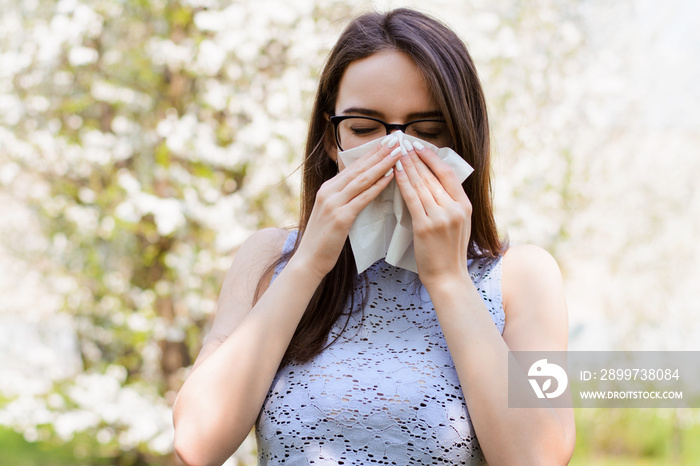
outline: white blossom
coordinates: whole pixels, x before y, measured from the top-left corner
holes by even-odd
[[[71,48],[68,56],[70,64],[73,66],[82,66],[94,63],[98,60],[99,56],[97,51],[92,48],[81,46],[76,46]]]

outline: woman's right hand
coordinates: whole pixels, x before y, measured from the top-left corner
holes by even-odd
[[[375,149],[368,152],[323,184],[317,193],[312,212],[303,234],[299,248],[291,260],[304,261],[306,269],[320,280],[334,267],[347,238],[352,224],[359,213],[388,186],[394,175],[391,169],[399,158],[400,151],[393,150],[399,146],[390,147],[379,143]]]

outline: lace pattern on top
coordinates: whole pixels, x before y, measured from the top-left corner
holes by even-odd
[[[370,286],[364,317],[359,303],[350,313],[347,329],[338,340],[311,361],[303,364],[291,363],[281,368],[275,377],[256,423],[259,465],[344,465],[382,464],[391,465],[422,464],[478,465],[486,463],[474,431],[454,366],[428,293],[417,281],[417,274],[391,266],[381,259],[367,270]],[[505,324],[501,293],[501,258],[494,261],[470,261],[469,271],[501,335]],[[335,338],[343,325],[346,316],[341,317],[329,336],[329,341]],[[285,253],[293,246],[297,232],[291,232],[285,244]],[[360,293],[360,284],[354,291]]]

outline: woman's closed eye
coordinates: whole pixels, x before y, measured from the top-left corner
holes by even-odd
[[[374,124],[357,124],[351,126],[350,129],[353,135],[360,136],[364,136],[369,135],[375,132],[378,132],[384,128],[380,125]]]
[[[427,132],[415,131],[415,136],[422,139],[439,139],[442,133],[440,132]]]
[[[447,137],[448,133],[447,128],[445,123],[440,121],[425,121],[421,122],[418,122],[409,126],[406,133],[425,140],[442,141]]]

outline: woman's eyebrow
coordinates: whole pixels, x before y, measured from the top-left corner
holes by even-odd
[[[418,112],[409,114],[408,117],[409,120],[428,119],[436,118],[440,119],[444,119],[443,113],[440,111],[434,110],[436,111]]]
[[[383,113],[372,109],[360,107],[350,107],[343,110],[341,114],[348,115],[363,115],[378,118],[383,117]],[[432,111],[420,112],[415,112],[407,115],[407,120],[429,119],[433,118],[444,119],[442,112],[437,110]]]
[[[381,112],[371,109],[359,107],[349,107],[342,111],[342,114],[348,115],[349,114],[356,114],[374,117],[379,117],[383,116]]]

